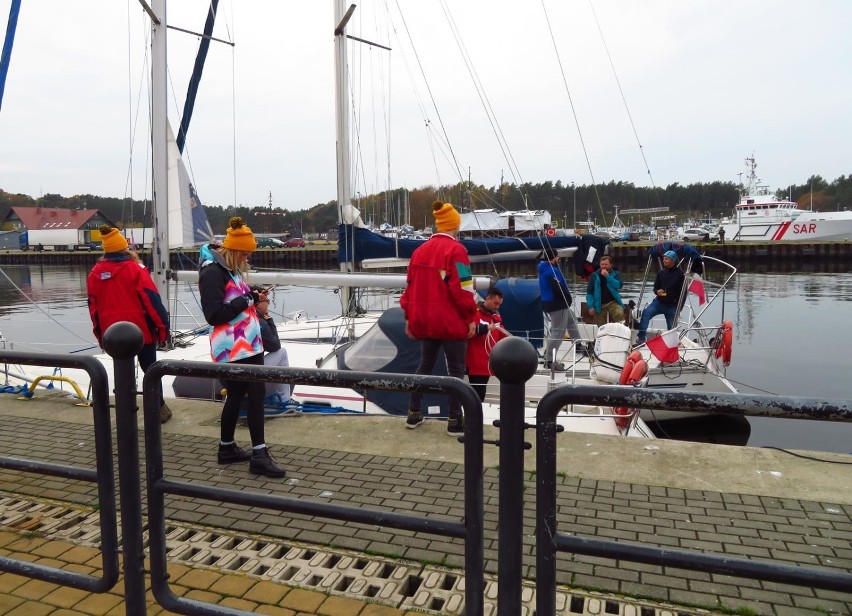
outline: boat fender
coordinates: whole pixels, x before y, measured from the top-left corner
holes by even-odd
[[[716,351],[716,357],[723,359],[724,366],[729,366],[731,360],[733,337],[733,326],[731,321],[725,321],[722,326],[721,341]]]

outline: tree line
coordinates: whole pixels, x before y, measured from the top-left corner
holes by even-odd
[[[740,188],[732,182],[693,183],[684,186],[678,183],[659,188],[641,187],[629,182],[613,182],[591,185],[576,185],[547,181],[542,183],[504,184],[491,188],[465,182],[441,187],[427,186],[414,189],[400,188],[366,196],[353,203],[361,211],[363,221],[377,225],[386,222],[395,226],[406,224],[419,228],[432,225],[432,203],[436,200],[451,202],[462,211],[487,208],[511,210],[529,209],[549,210],[556,226],[571,228],[575,221],[594,220],[598,225],[612,224],[616,204],[620,210],[666,207],[679,219],[728,216],[739,199]],[[266,206],[240,206],[204,205],[214,233],[223,233],[231,216],[241,216],[255,232],[274,235],[334,232],[338,219],[336,199],[297,211],[270,208]],[[98,210],[120,227],[152,227],[152,205],[150,201],[88,195],[63,196],[49,193],[39,198],[6,192],[0,188],[0,212],[5,220],[10,207],[38,207]],[[844,175],[830,182],[815,174],[802,184],[775,190],[778,196],[796,201],[802,208],[823,211],[847,210],[852,204],[852,176]],[[651,213],[621,217],[624,222],[650,222]]]

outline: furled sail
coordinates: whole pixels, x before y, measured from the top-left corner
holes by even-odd
[[[192,247],[213,241],[214,236],[203,206],[191,182],[177,145],[171,126],[168,127],[168,229],[170,249]]]

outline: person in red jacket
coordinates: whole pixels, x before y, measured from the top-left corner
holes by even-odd
[[[476,306],[470,264],[466,249],[457,240],[462,219],[452,204],[435,201],[433,205],[433,215],[436,220],[437,233],[415,250],[409,263],[406,288],[400,300],[406,319],[406,332],[410,337],[421,341],[421,360],[415,374],[431,374],[440,349],[445,353],[448,375],[464,379],[467,339],[474,335],[476,326]],[[463,434],[464,420],[460,402],[450,397],[447,430],[448,435]],[[410,398],[406,428],[416,429],[424,421],[421,409],[422,394],[414,393]]]
[[[468,341],[466,361],[469,382],[479,396],[480,400],[484,403],[488,382],[491,375],[489,360],[491,350],[498,341],[510,334],[502,326],[502,319],[498,312],[499,308],[503,301],[503,293],[499,288],[493,287],[488,290],[484,301],[478,303],[477,310],[477,320],[475,336]]]
[[[118,229],[103,225],[99,228],[105,255],[96,264],[87,278],[88,306],[93,326],[93,332],[101,348],[103,333],[115,322],[128,321],[138,326],[143,333],[143,346],[138,355],[138,362],[143,372],[156,362],[156,351],[158,343],[165,342],[169,336],[169,316],[150,275],[135,252],[129,250],[127,240]],[[161,396],[160,416],[163,424],[173,415]]]

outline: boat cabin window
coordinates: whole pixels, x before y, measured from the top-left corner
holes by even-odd
[[[397,356],[397,347],[384,333],[378,326],[373,326],[344,352],[344,360],[347,367],[354,371],[376,372],[391,362]]]

